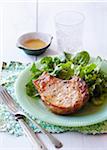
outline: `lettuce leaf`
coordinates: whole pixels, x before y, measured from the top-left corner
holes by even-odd
[[[64,54],[66,61],[71,61],[72,59],[72,54],[68,53],[69,52],[64,52]]]
[[[53,75],[61,79],[69,80],[73,75],[74,74],[74,70],[71,68],[72,62],[69,61],[65,63],[61,63],[55,67],[54,71],[52,72],[52,76]]]
[[[85,51],[84,51],[77,53],[75,57],[73,59],[73,63],[76,65],[80,65],[84,66],[88,64],[90,59],[89,53]]]
[[[44,57],[39,61],[39,65],[34,63],[33,64],[30,70],[31,72],[31,78],[27,85],[26,86],[26,93],[30,96],[38,96],[38,93],[34,86],[32,82],[35,78],[36,79],[45,71],[61,79],[67,80],[71,79],[74,75],[81,77],[87,84],[89,89],[90,97],[90,99],[99,99],[96,97],[99,97],[106,92],[107,92],[107,73],[106,69],[107,65],[107,61],[106,60],[102,60],[99,56],[95,59],[94,58],[92,62],[90,59],[90,55],[85,51],[83,51],[78,53],[74,56],[71,54],[66,52],[65,51],[63,55],[54,57],[48,56]]]

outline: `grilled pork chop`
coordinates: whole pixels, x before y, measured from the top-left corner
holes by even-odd
[[[39,78],[33,82],[40,95],[42,100],[49,109],[53,112],[57,114],[61,114],[63,115],[70,114],[76,112],[82,107],[83,107],[88,100],[89,96],[89,94],[87,86],[85,82],[80,78],[76,76],[72,77],[72,79],[68,80],[63,80],[50,75],[49,73],[45,72]]]

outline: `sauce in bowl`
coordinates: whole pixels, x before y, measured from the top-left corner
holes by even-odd
[[[37,56],[45,52],[50,46],[52,42],[53,36],[50,35],[50,34],[39,32],[28,32],[30,33],[26,33],[20,36],[17,41],[16,46],[24,51],[26,54],[31,55]]]
[[[44,47],[48,44],[43,41],[39,39],[30,39],[25,41],[24,40],[23,46],[29,48],[30,49],[31,47],[32,51],[34,48],[34,50],[43,48]]]

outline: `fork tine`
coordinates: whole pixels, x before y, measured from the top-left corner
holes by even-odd
[[[6,89],[4,91],[5,96],[6,94],[7,100],[10,104],[11,102],[12,107],[15,107],[16,105],[16,104],[13,99],[11,95],[8,93]],[[10,100],[11,100],[11,101],[10,102]]]
[[[0,95],[5,104],[9,106],[7,107],[9,107],[11,111],[16,112],[17,112],[17,107],[15,107],[16,105],[12,97],[11,96],[4,87],[0,86]]]
[[[1,97],[3,102],[8,105],[7,101],[4,97],[2,93],[0,91],[0,97]]]
[[[5,104],[6,102],[6,104],[9,108],[11,111],[16,112],[17,111],[13,105],[8,98],[2,90],[1,95],[4,102]]]

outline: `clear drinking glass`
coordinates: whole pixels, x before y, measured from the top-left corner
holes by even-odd
[[[82,49],[82,46],[83,42],[82,44],[83,31],[85,18],[83,14],[79,12],[73,11],[64,11],[66,12],[61,12],[57,14],[55,18],[56,32],[56,36],[57,40],[58,50],[70,52],[71,53]]]

